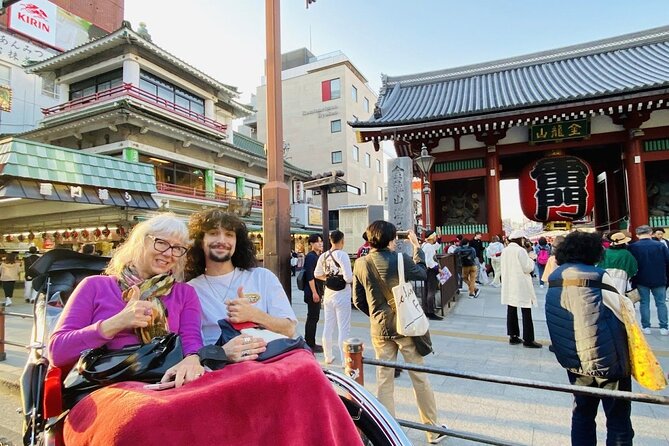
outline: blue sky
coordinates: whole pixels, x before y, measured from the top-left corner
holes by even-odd
[[[310,48],[316,56],[339,50],[344,52],[368,80],[372,89],[379,92],[381,74],[398,75],[437,70],[516,56],[669,25],[669,0],[563,0],[559,1],[519,0],[319,0],[306,9],[304,0],[282,0],[282,52],[304,47]],[[265,0],[125,0],[126,17],[136,30],[139,22],[146,22],[154,43],[220,81],[238,87],[243,101],[247,101],[258,85],[263,74],[265,54]],[[503,218],[520,219],[517,183],[505,181],[502,185]]]

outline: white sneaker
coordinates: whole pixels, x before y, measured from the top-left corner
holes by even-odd
[[[541,286],[540,284],[540,288],[543,289],[544,287],[543,283]]]
[[[429,443],[432,444],[438,444],[447,438],[446,434],[440,433],[435,437],[429,440]],[[443,429],[447,429],[449,428],[445,425],[443,423],[440,427],[445,428]]]
[[[661,330],[660,328],[660,335],[664,336],[668,336],[669,334],[669,330],[667,329],[662,328]]]
[[[649,328],[643,328],[642,331],[644,334],[650,335],[651,333],[651,329]]]
[[[12,301],[11,298],[7,297],[6,296],[5,305],[7,307],[12,305]]]

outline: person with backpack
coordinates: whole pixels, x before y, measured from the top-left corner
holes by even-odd
[[[477,264],[477,257],[475,249],[469,246],[470,242],[467,238],[463,238],[460,243],[460,246],[453,252],[460,260],[462,267],[462,280],[467,284],[469,293],[469,298],[478,298],[480,291],[476,286],[476,280],[478,271]]]
[[[314,353],[323,353],[323,346],[316,344],[316,334],[317,326],[320,316],[320,312],[322,296],[318,289],[314,275],[318,259],[323,249],[323,242],[322,237],[318,234],[311,234],[308,239],[311,250],[305,257],[304,265],[302,270],[298,275],[298,280],[303,280],[304,301],[307,305],[307,318],[305,324],[305,340]]]
[[[548,243],[546,237],[540,237],[537,244],[534,249],[536,256],[536,264],[538,271],[538,276],[539,280],[540,288],[544,288],[544,282],[542,278],[546,265],[551,255],[551,247]]]
[[[325,252],[319,257],[314,273],[314,278],[326,281],[323,299],[324,313],[324,324],[322,342],[326,364],[333,364],[335,360],[335,350],[339,351],[343,367],[344,363],[343,346],[344,340],[348,338],[350,333],[351,309],[351,284],[353,280],[353,275],[349,255],[343,251],[344,241],[344,233],[338,230],[334,230],[329,234],[331,249]],[[333,344],[334,334],[338,328],[337,349]]]

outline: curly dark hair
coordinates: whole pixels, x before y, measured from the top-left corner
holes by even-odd
[[[188,251],[185,270],[185,276],[186,282],[204,273],[206,264],[203,243],[204,234],[211,229],[218,228],[234,231],[236,236],[236,247],[231,259],[233,266],[247,270],[257,266],[255,246],[249,237],[246,225],[241,219],[234,215],[217,209],[212,209],[193,214],[190,218],[188,227],[190,237],[193,241],[193,247]]]
[[[564,240],[559,245],[555,252],[556,262],[560,265],[567,263],[580,263],[588,265],[594,265],[600,261],[602,257],[604,249],[602,245],[602,238],[600,234],[587,232],[576,231],[567,235]]]

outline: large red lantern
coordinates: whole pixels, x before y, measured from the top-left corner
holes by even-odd
[[[521,205],[524,214],[528,219],[541,222],[558,221],[572,221],[581,219],[590,214],[594,206],[594,177],[592,169],[588,163],[578,157],[566,155],[558,155],[540,159],[531,163],[523,169],[519,182]]]

